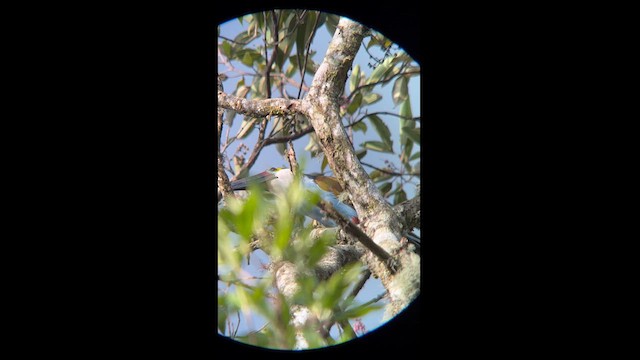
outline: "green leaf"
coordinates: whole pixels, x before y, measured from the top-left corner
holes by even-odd
[[[403,129],[404,134],[410,139],[417,144],[420,145],[420,128],[411,127],[405,126]]]
[[[398,184],[396,188],[391,191],[389,191],[386,195],[386,197],[393,196],[391,195],[396,195],[398,192],[402,190],[403,186],[402,184]]]
[[[380,44],[377,37],[372,35],[370,38],[369,42],[367,43],[366,48],[367,49],[371,48],[373,46],[378,45]]]
[[[375,151],[386,153],[393,153],[392,147],[388,144],[383,142],[375,141],[366,141],[362,144],[364,148],[369,149]]]
[[[244,203],[241,212],[237,215],[235,224],[239,235],[243,238],[248,241],[253,233],[254,225],[259,225],[260,220],[265,213],[260,210],[262,208],[262,198],[259,194],[260,192],[259,187],[255,187],[256,190],[250,191],[250,195]],[[259,210],[262,214],[257,214]]]
[[[298,27],[298,30],[296,34],[296,46],[298,65],[299,69],[303,69],[307,42],[309,41],[309,38],[313,30],[313,24],[317,16],[317,12],[313,11],[308,11],[302,20],[303,25]]]
[[[328,161],[326,155],[323,155],[323,158],[321,166],[321,171],[324,172],[326,167],[328,166]]]
[[[274,250],[281,254],[285,251],[289,244],[293,229],[293,221],[291,221],[290,211],[285,201],[277,201],[278,213],[278,218],[276,224],[274,240]]]
[[[280,50],[282,51],[282,60],[278,59],[281,63],[285,63],[283,62],[290,56],[291,52],[293,49],[293,38],[289,36],[288,36],[281,40],[281,41],[279,45],[278,45]],[[279,66],[282,67],[282,65]]]
[[[265,20],[264,13],[262,12],[258,12],[253,14],[253,21],[252,25],[260,32],[264,31],[264,24]]]
[[[243,48],[247,45],[242,45],[251,41],[253,37],[251,33],[244,31],[246,32],[242,32],[235,37],[234,40],[234,46],[238,46],[239,48]]]
[[[409,161],[412,161],[417,159],[420,158],[420,151],[418,151],[412,155],[411,156],[409,159]]]
[[[314,268],[316,265],[326,253],[328,247],[334,240],[331,233],[324,233],[324,234],[306,249],[304,249],[304,253],[307,255],[306,264],[305,264],[307,268]]]
[[[318,22],[316,27],[314,30],[317,32],[320,27],[325,24],[327,17],[328,14],[323,12],[318,12]]]
[[[252,289],[248,297],[253,309],[257,310],[258,313],[267,318],[270,318],[274,316],[274,313],[271,305],[268,301],[268,298],[264,287],[259,286]]]
[[[368,129],[366,123],[363,121],[361,121],[352,126],[353,131],[361,131],[365,134]]]
[[[400,118],[399,122],[400,130],[400,141],[403,145],[407,140],[406,129],[415,127],[415,121],[411,120],[405,120],[413,117],[411,109],[410,99],[409,96],[406,100],[401,103],[400,108],[400,114],[399,112]]]
[[[250,51],[246,51],[244,54],[244,55],[241,60],[242,63],[247,66],[250,67],[253,65],[253,61],[254,59]]]
[[[392,183],[390,182],[385,183],[379,187],[380,192],[386,197],[390,195],[388,194],[387,193],[391,190],[392,186]]]
[[[410,157],[412,152],[413,144],[414,144],[412,140],[407,140],[402,148],[402,152],[400,158],[401,163],[404,164],[407,171],[410,171],[409,160]]]
[[[291,55],[290,57],[289,55],[289,60],[290,64],[292,64],[297,70],[298,66],[298,55]]]
[[[378,304],[372,303],[374,304],[361,305],[351,308],[337,314],[336,315],[336,319],[337,321],[349,319],[360,318],[373,311],[383,308],[383,304]]]
[[[407,198],[406,194],[404,190],[401,190],[397,192],[396,193],[394,196],[394,204],[398,204],[407,200]]]
[[[384,78],[385,75],[393,69],[393,67],[392,58],[389,57],[376,67],[367,81],[367,84],[370,84],[375,83]]]
[[[288,30],[292,29],[296,22],[295,11],[289,10],[281,10],[279,15],[278,18],[279,19],[278,23],[279,27],[284,33],[289,32],[284,30]]]
[[[277,67],[277,69],[282,69],[284,62],[286,59],[286,55],[284,51],[282,50],[280,46],[278,46],[275,51],[277,52],[276,57],[275,63]]]
[[[352,115],[360,106],[362,102],[363,97],[361,93],[357,93],[349,105],[347,109],[347,112]]]
[[[251,87],[251,98],[254,99],[260,99],[264,97],[266,93],[266,78],[262,76],[258,77],[254,77],[254,80]]]
[[[370,174],[369,172],[369,177],[375,182],[380,182],[391,179],[391,175],[380,171],[378,170],[373,170]]]
[[[287,67],[287,68],[285,72],[285,76],[288,78],[292,78],[297,71],[298,71],[297,66],[297,62],[291,62]]]
[[[374,128],[379,135],[381,139],[388,147],[392,149],[392,144],[391,135],[390,131],[387,126],[382,120],[381,118],[373,114],[368,116]]]
[[[350,83],[349,86],[350,92],[352,92],[358,87],[360,83],[361,73],[360,66],[356,64],[353,68],[350,79]]]
[[[421,169],[421,163],[419,160],[413,167],[412,172],[413,170],[413,173],[420,175]]]
[[[397,105],[406,100],[408,96],[408,77],[402,76],[396,79],[394,83],[392,94],[392,98],[395,105]]]
[[[320,302],[323,308],[332,310],[337,307],[351,284],[356,282],[360,273],[360,265],[355,264],[345,266],[343,271],[334,273],[326,282],[320,284],[318,288],[318,293]]]
[[[367,152],[367,150],[365,149],[361,149],[356,151],[356,155],[360,161],[361,160],[366,156]]]
[[[363,98],[364,103],[368,105],[374,104],[382,99],[382,96],[376,93],[367,93]]]
[[[257,118],[247,117],[245,117],[242,122],[239,131],[236,136],[237,139],[241,139],[245,137],[251,133],[255,127],[256,121],[257,123]]]
[[[224,54],[227,58],[231,58],[232,56],[232,47],[230,43],[228,41],[224,40],[222,43],[221,49],[223,56]]]

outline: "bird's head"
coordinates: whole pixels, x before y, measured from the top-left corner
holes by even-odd
[[[268,170],[262,172],[255,175],[246,177],[232,182],[231,185],[232,190],[245,190],[253,184],[267,183],[268,188],[272,188],[275,186],[278,190],[282,189],[286,190],[293,180],[293,176],[290,170],[286,168],[277,167],[273,167]]]
[[[265,172],[275,177],[268,182],[268,187],[275,193],[286,193],[291,185],[293,181],[294,177],[290,169],[286,168],[277,167],[273,167]]]

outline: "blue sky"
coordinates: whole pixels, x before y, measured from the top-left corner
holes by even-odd
[[[399,165],[398,155],[400,151],[399,138],[399,122],[397,117],[387,116],[381,118],[387,123],[394,143],[394,154],[386,154],[369,151],[363,161],[379,167],[384,167],[384,161],[388,160]],[[250,174],[258,173],[273,166],[289,167],[285,158],[276,151],[275,146],[271,146],[263,149]],[[320,172],[322,157],[311,158],[305,148],[309,140],[306,136],[293,142],[298,160],[306,159],[306,173]],[[382,100],[368,107],[368,113],[379,111],[399,112],[398,107],[394,105],[391,96],[393,81],[384,86],[376,88],[376,92],[382,95]],[[313,60],[319,65],[322,61],[332,36],[323,25],[318,31],[311,45],[311,49],[316,51]],[[411,78],[408,85],[413,116],[420,116],[420,76]],[[369,279],[355,300],[365,302],[385,291],[377,280]],[[246,27],[246,23],[242,25],[236,18],[220,25],[220,36],[232,39]],[[230,77],[223,83],[225,92],[233,92],[236,88],[237,83],[242,77],[239,72],[229,72],[229,68],[219,60],[218,67],[219,73],[225,73]],[[258,251],[251,258],[251,265],[245,266],[248,274],[259,274],[263,272],[260,268],[260,263],[268,263],[269,259]],[[371,331],[380,326],[383,310],[379,310],[366,315],[362,319],[367,331]],[[374,70],[366,65],[372,61],[362,46],[354,61],[354,65],[360,65],[361,70],[368,76]],[[377,133],[370,127],[366,134],[359,132],[354,133],[354,146],[358,149],[360,143],[367,140],[379,140]],[[258,329],[262,323],[259,318],[252,319],[254,329],[249,329],[247,320],[241,323],[240,332]],[[256,141],[257,131],[255,131],[241,142],[251,150]],[[230,130],[231,135],[235,134],[240,128],[242,117],[237,115]],[[404,186],[408,198],[415,196],[415,188],[411,186]],[[236,140],[227,151],[229,155],[233,154],[240,142]],[[250,71],[248,68],[234,63],[239,71]],[[308,75],[305,79],[305,84],[310,85],[312,77]],[[245,75],[245,83],[250,84],[253,78]],[[297,96],[297,88],[292,87],[289,93]],[[248,45],[255,47],[262,41],[258,40]],[[420,147],[416,144],[413,151],[418,151]],[[373,52],[374,55],[381,58],[382,54]],[[223,143],[225,134],[228,129],[224,128],[223,133]],[[274,97],[279,97],[279,93],[274,93]],[[300,81],[298,74],[295,80]],[[365,167],[368,172],[371,168]]]

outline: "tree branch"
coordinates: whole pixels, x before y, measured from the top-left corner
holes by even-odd
[[[352,91],[348,97],[349,101],[350,101],[353,96],[358,93],[359,90],[368,87],[372,87],[376,85],[386,84],[387,83],[394,79],[395,77],[400,76],[416,74],[420,74],[420,70],[409,70],[409,71],[398,73],[391,76],[387,78],[379,80],[375,82],[358,86]]]
[[[219,190],[217,194],[218,202],[221,200],[222,196],[226,196],[231,194],[231,196],[235,196],[232,191],[229,182],[229,180],[224,170],[223,157],[220,152],[220,148],[218,147],[217,161],[218,183],[218,188]],[[217,131],[218,143],[220,143],[223,124],[224,111],[221,107],[217,107]],[[223,87],[222,80],[220,76],[218,76],[218,91],[221,92],[223,91]]]
[[[276,115],[292,115],[298,113],[306,113],[308,105],[306,102],[299,100],[290,100],[281,98],[267,99],[257,99],[249,100],[219,91],[218,94],[218,106],[227,109],[233,110],[241,114],[252,117],[262,117]]]
[[[307,97],[310,106],[306,115],[314,129],[329,165],[338,180],[349,195],[369,238],[378,246],[384,250],[385,254],[371,252],[365,255],[363,259],[374,275],[380,279],[390,295],[390,301],[385,316],[392,317],[406,307],[418,295],[420,280],[420,257],[414,253],[401,252],[400,240],[403,229],[401,220],[369,177],[360,163],[350,142],[341,121],[338,98],[343,94],[348,72],[358,51],[366,30],[363,26],[343,17],[339,22],[335,33],[322,63],[317,70]],[[379,257],[393,259],[398,254],[397,264],[391,264],[387,261],[379,262]]]
[[[300,99],[301,94],[302,90],[302,86],[304,83],[304,76],[305,76],[308,59],[310,52],[310,46],[313,38],[317,29],[317,25],[320,17],[318,13],[317,15],[313,26],[313,30],[307,40],[306,49],[305,53],[306,53],[302,69],[301,70],[301,82],[300,86],[298,90],[297,99]]]
[[[362,165],[370,167],[383,173],[384,173],[395,176],[418,176],[421,174],[413,173],[399,173],[380,168],[377,167],[369,164],[367,163],[361,162]]]
[[[247,162],[243,164],[240,170],[234,175],[233,180],[234,182],[242,174],[247,170],[251,168],[257,159],[258,156],[264,146],[264,136],[266,131],[267,117],[260,123],[260,127],[257,141],[249,158]]]
[[[309,126],[301,131],[288,136],[276,137],[272,137],[265,140],[265,145],[270,145],[276,143],[280,143],[287,142],[289,141],[298,139],[305,135],[313,132],[314,131],[313,127]]]
[[[420,195],[419,195],[411,199],[403,202],[394,206],[394,210],[400,217],[403,220],[404,228],[410,230],[414,228],[420,228],[421,222],[421,208]]]

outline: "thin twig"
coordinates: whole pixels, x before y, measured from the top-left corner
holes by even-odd
[[[369,167],[384,173],[387,174],[395,176],[419,176],[419,174],[411,172],[409,173],[399,173],[380,168],[377,167],[367,163],[361,161],[361,164]]]
[[[230,337],[235,338],[237,335],[237,333],[239,329],[241,320],[240,313],[241,312],[237,312],[237,316],[238,318],[236,326],[234,332],[233,330],[233,335]]]
[[[271,137],[265,140],[265,145],[270,145],[276,143],[280,143],[287,142],[289,141],[298,139],[305,135],[310,133],[314,131],[313,127],[309,126],[301,131],[288,136],[278,137]]]
[[[381,293],[374,298],[366,302],[359,306],[366,306],[377,302],[384,298],[389,293],[385,292],[382,292],[384,293]]]
[[[418,70],[410,70],[410,71],[398,73],[394,75],[393,75],[386,79],[382,79],[372,83],[361,85],[357,87],[352,91],[348,97],[349,102],[354,95],[361,89],[367,87],[371,87],[379,84],[383,84],[389,82],[395,78],[395,77],[400,76],[416,74],[422,73]]]
[[[251,38],[246,42],[239,42],[235,40],[228,38],[222,35],[219,35],[218,37],[224,40],[226,40],[235,44],[242,45],[246,45],[257,38],[257,36],[254,36]]]
[[[386,115],[395,116],[402,119],[406,120],[415,121],[420,121],[421,117],[411,117],[403,116],[399,114],[385,111],[380,111],[378,112],[368,113],[364,115],[363,116],[352,123],[348,124],[344,127],[351,127],[360,122],[366,119],[367,117],[375,115]]]
[[[264,137],[266,129],[267,119],[266,117],[260,124],[260,127],[256,144],[248,160],[241,168],[233,177],[231,181],[235,181],[240,174],[247,170],[251,168],[257,159],[257,157],[261,151],[264,146]]]
[[[355,298],[371,275],[371,271],[369,269],[365,269],[367,270],[364,270],[361,276],[361,277],[354,287],[349,296],[351,298]]]
[[[278,23],[277,16],[274,9],[273,11],[274,25],[274,36],[276,40],[272,54],[267,63],[264,74],[266,82],[267,98],[271,98],[271,91],[270,74],[271,68],[277,57],[277,48],[279,40],[278,35]],[[268,45],[267,40],[267,29],[266,12],[265,15],[265,29],[264,33],[265,41],[265,60],[267,57],[267,49]]]

